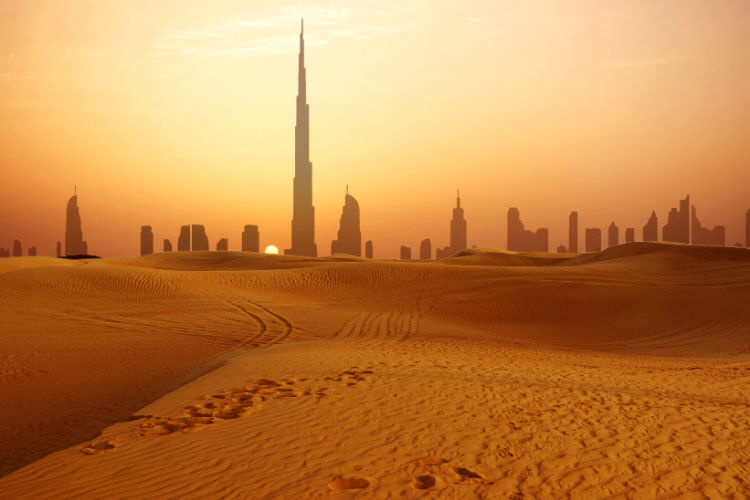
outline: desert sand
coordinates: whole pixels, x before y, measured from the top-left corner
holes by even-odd
[[[232,252],[171,253],[138,258],[71,261],[41,257],[0,259],[0,498],[27,499],[140,498],[535,498],[748,498],[750,494],[750,249],[635,243],[587,255],[518,254],[478,248],[438,262],[375,261],[348,257],[311,259]]]

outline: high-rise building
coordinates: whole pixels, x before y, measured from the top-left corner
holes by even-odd
[[[141,256],[153,254],[153,249],[154,237],[151,226],[145,225],[141,227],[140,241],[141,251]]]
[[[20,257],[23,255],[22,252],[22,246],[20,241],[16,239],[13,243],[13,257]]]
[[[569,244],[567,250],[571,253],[578,253],[578,211],[572,211],[569,216]]]
[[[464,211],[461,205],[460,194],[457,190],[456,206],[452,212],[452,218],[450,222],[450,243],[448,247],[440,248],[436,248],[436,259],[450,257],[466,249],[467,247],[467,223],[464,217]]]
[[[746,247],[750,247],[750,209],[748,209],[746,213],[746,221],[745,219],[746,225],[746,240],[745,245]]]
[[[191,227],[192,238],[191,243],[191,249],[194,251],[209,251],[209,244],[205,229],[203,225],[192,224]]]
[[[541,228],[534,232],[525,229],[524,225],[520,218],[519,210],[512,206],[508,211],[507,217],[508,221],[507,236],[507,246],[508,250],[524,252],[530,252],[535,251],[544,252],[548,251],[548,228]]]
[[[658,241],[658,220],[654,210],[652,213],[647,222],[643,227],[643,238],[642,238],[644,242],[654,242]]]
[[[400,259],[403,260],[410,260],[411,258],[411,248],[407,246],[402,245],[400,248]]]
[[[0,258],[8,258],[10,253],[9,250],[6,249],[2,247],[0,247]]]
[[[431,241],[428,237],[427,239],[422,240],[420,247],[420,260],[430,260],[432,255],[431,248]]]
[[[675,208],[671,209],[668,215],[668,219],[667,224],[663,227],[662,240],[668,242],[690,243],[690,198],[688,194],[685,199],[679,201],[679,211]]]
[[[189,225],[182,225],[180,231],[178,238],[178,251],[190,251],[191,247],[191,234]]]
[[[360,211],[358,203],[356,199],[348,193],[348,185],[345,197],[345,203],[342,209],[342,214],[340,218],[340,224],[338,232],[338,239],[332,241],[331,246],[331,254],[341,253],[350,255],[361,256],[361,245],[362,237],[360,229]]]
[[[585,252],[597,252],[601,250],[601,230],[598,228],[585,228]]]
[[[613,247],[619,245],[619,228],[613,221],[608,229],[608,247]]]
[[[696,209],[694,204],[691,208],[692,239],[691,242],[695,245],[706,245],[725,246],[725,227],[721,225],[716,226],[712,229],[702,227],[702,225],[696,214]]]
[[[292,242],[291,248],[285,250],[285,254],[317,257],[317,247],[315,242],[314,211],[312,192],[312,164],[309,158],[309,106],[306,100],[306,69],[304,63],[304,27],[303,22],[299,40],[300,45],[298,73],[298,92],[296,104],[295,145],[295,174],[293,182],[293,197]]]
[[[626,227],[625,238],[625,243],[634,243],[635,241],[635,228],[631,227],[627,228]]]
[[[36,256],[37,254],[37,250],[35,246],[33,247],[28,248],[27,253],[28,256]]]
[[[228,239],[226,238],[222,238],[217,242],[216,247],[216,251],[228,251]]]
[[[365,249],[365,254],[366,258],[372,259],[373,257],[373,243],[370,239],[366,242]]]
[[[88,254],[87,242],[83,240],[80,212],[77,203],[77,192],[74,192],[74,196],[69,199],[66,210],[65,252],[66,256],[79,255],[84,255]]]
[[[242,234],[242,251],[249,252],[259,252],[259,231],[257,225],[245,225],[244,230]]]
[[[168,239],[164,239],[163,242],[163,252],[172,252],[172,245],[170,240]]]
[[[62,245],[61,241],[57,241],[56,250],[56,257],[60,258],[62,255]]]

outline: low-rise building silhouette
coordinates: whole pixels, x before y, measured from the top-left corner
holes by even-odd
[[[557,253],[568,253],[568,249],[563,245],[561,244],[556,248]]]
[[[654,242],[658,241],[658,218],[653,210],[647,222],[643,227],[642,236],[644,237],[641,239],[645,242]]]
[[[697,245],[704,245],[725,246],[725,227],[722,225],[718,225],[711,229],[702,227],[702,225],[696,214],[696,209],[694,205],[691,208],[692,240],[692,244]]]
[[[608,247],[613,247],[619,245],[619,228],[613,221],[608,228]]]
[[[172,245],[170,240],[168,239],[164,239],[163,242],[163,252],[172,252]]]
[[[259,252],[259,231],[257,225],[245,225],[242,235],[242,251],[247,252]]]
[[[423,240],[420,244],[420,260],[430,260],[432,256],[431,245],[431,240],[428,238]]]
[[[22,252],[22,245],[20,241],[16,239],[13,243],[13,257],[20,257],[23,255]]]
[[[142,256],[153,254],[153,249],[154,237],[151,226],[145,225],[141,227],[140,241],[141,255]]]
[[[410,260],[411,258],[411,248],[407,246],[402,245],[400,248],[400,259],[403,260]]]
[[[28,256],[36,256],[37,254],[37,250],[35,246],[33,247],[28,248],[27,253]]]
[[[365,245],[365,254],[366,258],[372,259],[373,257],[373,242],[370,240],[368,240]]]
[[[635,241],[635,228],[631,227],[627,228],[626,227],[625,236],[625,243],[634,243]]]
[[[191,227],[192,238],[191,239],[191,251],[209,251],[209,243],[208,238],[205,232],[205,228],[203,225],[193,224]]]
[[[578,211],[572,211],[569,216],[569,243],[568,248],[569,252],[574,253],[578,253]]]
[[[178,251],[190,251],[191,247],[191,240],[190,225],[183,225],[180,229],[180,233],[178,237]]]
[[[662,241],[669,242],[690,243],[690,198],[688,194],[685,199],[679,201],[679,209],[673,208],[669,211],[667,223],[662,230]]]
[[[508,250],[524,252],[530,252],[534,251],[543,252],[548,252],[548,228],[541,228],[534,232],[525,229],[524,225],[520,218],[519,209],[512,207],[508,210],[507,217],[508,221],[507,238],[507,246]]]
[[[598,228],[586,228],[585,233],[585,252],[597,252],[601,250],[601,230]]]
[[[216,251],[228,251],[228,239],[226,238],[222,238],[217,242],[216,247]]]
[[[0,258],[8,258],[10,254],[9,250],[2,247],[0,247]]]
[[[348,193],[348,187],[347,185],[345,197],[345,203],[342,209],[342,213],[338,233],[338,238],[331,243],[331,254],[340,253],[357,256],[361,256],[361,245],[362,237],[360,227],[360,211],[358,203],[356,199]]]

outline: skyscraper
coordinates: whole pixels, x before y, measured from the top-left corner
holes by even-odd
[[[568,252],[573,253],[578,253],[578,211],[572,211],[569,216],[569,239]]]
[[[428,237],[427,239],[422,240],[420,247],[420,260],[431,260],[431,241]]]
[[[520,218],[520,213],[517,208],[512,207],[508,210],[507,217],[508,221],[507,234],[507,248],[512,251],[529,252],[537,251],[544,252],[548,251],[548,228],[540,228],[535,232],[526,229]]]
[[[750,247],[750,209],[748,209],[746,213],[746,241],[745,245],[746,247]]]
[[[69,199],[66,210],[65,252],[66,256],[77,255],[84,255],[88,253],[87,242],[83,240],[80,215],[77,203],[77,192],[74,192],[74,196]]]
[[[226,238],[221,238],[217,243],[216,247],[216,251],[228,251],[228,239]]]
[[[460,204],[460,192],[457,191],[456,206],[452,212],[452,218],[450,222],[450,246],[436,249],[436,259],[451,257],[467,248],[467,223],[464,217],[464,211]]]
[[[13,243],[13,257],[20,257],[23,255],[22,250],[22,245],[20,241],[16,239]]]
[[[654,210],[652,213],[647,222],[643,227],[643,238],[642,238],[644,242],[654,242],[658,241],[658,220]]]
[[[178,251],[190,251],[191,243],[191,234],[189,225],[181,226],[180,233],[178,237],[178,241],[177,246]]]
[[[361,256],[361,241],[362,239],[360,227],[360,211],[358,203],[356,199],[348,193],[348,185],[345,197],[345,204],[342,209],[342,214],[340,220],[340,226],[338,232],[338,239],[332,241],[331,248],[331,254],[341,253],[358,256]]]
[[[668,219],[667,224],[663,227],[662,240],[666,242],[677,242],[686,244],[690,243],[690,198],[688,194],[685,199],[679,201],[679,210],[673,207],[668,214]]]
[[[141,256],[153,254],[153,247],[154,237],[151,226],[146,225],[141,227]]]
[[[626,227],[625,238],[625,243],[634,243],[635,241],[635,228],[631,227],[627,228]]]
[[[585,228],[585,252],[597,252],[601,250],[601,230],[598,228]]]
[[[259,252],[259,231],[257,225],[245,225],[244,230],[242,234],[242,251],[249,252]]]
[[[208,238],[205,232],[205,227],[202,225],[193,224],[191,227],[191,233],[192,237],[191,244],[191,249],[194,251],[209,251],[209,245]]]
[[[725,227],[721,225],[718,225],[711,229],[703,226],[696,213],[696,208],[694,204],[691,208],[691,223],[692,227],[691,234],[691,243],[695,245],[708,245],[725,246]]]
[[[611,247],[619,245],[619,228],[613,221],[608,229],[608,247]]]
[[[314,209],[312,201],[312,165],[309,158],[309,106],[306,100],[306,70],[304,64],[304,25],[302,20],[300,36],[300,45],[298,75],[298,92],[296,104],[295,145],[295,174],[293,182],[293,200],[292,243],[291,248],[285,250],[285,254],[317,257],[317,247],[315,242]]]
[[[172,244],[169,239],[164,239],[163,242],[163,252],[172,252]]]
[[[400,259],[403,260],[410,260],[411,258],[411,248],[407,246],[402,245],[400,248]]]
[[[370,239],[366,243],[365,248],[366,258],[368,258],[372,259],[373,257],[373,243]]]

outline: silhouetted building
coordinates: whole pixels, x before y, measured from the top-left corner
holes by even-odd
[[[456,207],[452,210],[452,218],[450,222],[450,246],[436,249],[436,258],[444,258],[452,256],[466,249],[467,247],[467,223],[464,217],[464,211],[460,204],[460,192],[457,191]]]
[[[432,255],[431,246],[431,241],[428,237],[427,239],[422,240],[420,247],[420,260],[430,260]]]
[[[81,221],[79,210],[77,203],[77,192],[69,199],[66,210],[65,254],[68,256],[77,255],[85,255],[88,253],[87,242],[83,240]]]
[[[668,242],[690,243],[690,200],[688,194],[685,199],[679,201],[679,211],[675,208],[671,209],[668,215],[667,224],[663,227],[662,240]]]
[[[541,228],[534,232],[525,229],[524,225],[520,219],[519,209],[512,207],[508,210],[507,219],[508,217],[508,229],[507,246],[509,250],[525,252],[537,251],[544,252],[548,251],[548,228]]]
[[[191,250],[196,251],[209,251],[209,244],[205,229],[203,225],[192,224],[191,229],[192,236],[191,245]]]
[[[750,247],[750,209],[748,209],[746,213],[746,240],[745,245],[746,247]]]
[[[141,256],[153,254],[153,249],[154,237],[151,226],[146,225],[141,227],[140,243],[141,247]]]
[[[410,260],[411,258],[411,248],[407,246],[401,246],[400,249],[400,259],[403,260]]]
[[[228,239],[226,238],[222,238],[217,242],[216,247],[216,251],[228,251]]]
[[[164,239],[163,242],[163,252],[172,252],[172,245],[170,240],[168,239]]]
[[[654,242],[658,241],[658,220],[654,210],[652,213],[647,222],[643,227],[643,238],[642,238],[644,242]]]
[[[16,239],[13,243],[13,257],[21,257],[22,255],[22,246],[20,241]]]
[[[566,253],[568,252],[567,248],[563,245],[562,244],[558,246],[556,251],[558,252],[556,253]]]
[[[30,247],[27,251],[27,255],[30,256],[35,256],[37,255],[37,251],[36,247]]]
[[[245,225],[244,230],[242,234],[242,251],[249,252],[259,252],[259,231],[257,225]]]
[[[373,257],[373,242],[369,239],[366,243],[365,248],[365,254],[366,258],[368,258],[372,259]]]
[[[8,258],[10,253],[9,250],[6,249],[2,247],[0,247],[0,258]]]
[[[58,258],[62,256],[62,245],[61,241],[57,241],[56,250],[56,257],[58,257]]]
[[[613,247],[619,245],[619,230],[618,225],[617,227],[613,221],[608,229],[608,247]]]
[[[191,234],[189,225],[181,226],[180,233],[178,239],[178,251],[190,251],[191,247]]]
[[[298,92],[296,105],[295,146],[295,174],[293,184],[294,197],[293,202],[292,237],[292,245],[290,249],[285,250],[285,254],[317,257],[317,247],[315,242],[314,211],[312,196],[312,165],[309,158],[309,106],[306,100],[306,70],[304,64],[304,27],[302,23],[299,41],[300,47],[298,73]]]
[[[634,243],[635,241],[635,228],[629,227],[630,228],[626,228],[625,237],[625,243]]]
[[[345,197],[345,203],[342,209],[342,214],[340,218],[340,224],[338,232],[338,239],[332,241],[331,246],[331,254],[341,253],[350,255],[361,256],[361,243],[362,237],[360,229],[360,212],[358,203],[355,198],[348,193],[348,185]]]
[[[569,216],[569,244],[568,248],[569,252],[574,253],[578,252],[578,211],[572,211]]]
[[[601,230],[598,228],[585,228],[585,252],[597,252],[601,250]]]
[[[718,225],[711,229],[702,227],[701,223],[696,214],[696,209],[694,205],[691,207],[692,239],[692,244],[697,245],[706,245],[725,246],[725,227],[722,225]]]

